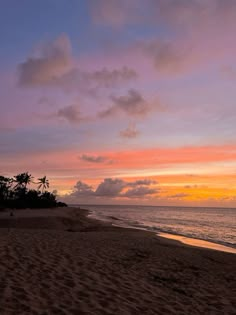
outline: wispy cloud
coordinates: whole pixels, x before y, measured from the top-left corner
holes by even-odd
[[[53,84],[54,82],[70,69],[71,65],[71,46],[70,41],[67,35],[63,34],[55,40],[50,43],[44,45],[40,51],[39,56],[35,56],[29,57],[26,61],[18,65],[19,77],[19,85],[24,86],[37,86]]]
[[[218,23],[222,24],[223,22],[228,23],[233,20],[236,14],[235,11],[236,5],[234,1],[230,0],[223,2],[220,0],[213,0],[205,1],[193,0],[189,1],[185,0],[147,0],[144,2],[141,0],[122,0],[118,1],[114,0],[88,0],[90,7],[92,17],[96,23],[105,24],[117,27],[134,24],[157,25],[163,23],[167,23],[174,28],[179,27],[193,26],[189,29],[200,27],[208,22],[208,25],[213,27]],[[225,20],[222,21],[223,17]]]
[[[78,106],[73,105],[69,105],[69,106],[64,107],[58,110],[56,116],[62,118],[71,123],[79,123],[85,121],[85,117],[83,117],[78,107]]]
[[[142,17],[142,13],[145,13],[140,9],[144,7],[142,5],[140,8],[141,0],[118,0],[120,1],[112,0],[89,0],[88,2],[90,7],[90,11],[93,19],[95,23],[102,24],[107,24],[116,27],[120,27],[128,23],[132,23],[138,21]]]
[[[82,161],[83,161],[91,163],[111,163],[112,161],[105,157],[106,156],[92,155],[83,154],[78,158]]]
[[[46,43],[39,49],[38,54],[30,57],[24,62],[18,65],[18,82],[20,86],[29,87],[39,87],[44,86],[58,88],[68,90],[80,90],[88,91],[100,88],[105,88],[109,89],[117,86],[121,86],[125,83],[137,79],[138,75],[136,71],[126,66],[122,66],[119,68],[109,68],[104,66],[100,69],[88,70],[84,69],[83,64],[79,67],[75,59],[72,55],[71,48],[71,43],[69,37],[65,34],[63,34],[51,42]]]
[[[183,193],[179,193],[172,195],[168,195],[167,198],[172,199],[181,199],[189,196],[189,194]]]
[[[158,193],[158,189],[154,188],[150,188],[145,186],[141,186],[137,187],[134,187],[136,188],[129,189],[122,195],[123,197],[132,198],[142,198],[147,197],[151,195],[157,194]]]
[[[102,111],[97,115],[102,118],[112,116],[119,112],[124,113],[132,117],[142,117],[146,115],[151,109],[150,105],[147,103],[143,97],[140,92],[134,89],[130,89],[127,94],[128,95],[116,96],[112,95],[111,98],[112,103],[113,101],[113,105],[107,109]]]
[[[148,179],[139,179],[141,180],[137,180],[132,182],[127,183],[128,186],[140,186],[138,185],[148,186],[153,184],[157,184],[158,183],[154,180]]]
[[[180,73],[186,70],[193,62],[196,57],[197,56],[193,56],[193,52],[189,50],[188,43],[181,43],[181,46],[178,42],[172,41],[162,40],[156,39],[158,40],[151,40],[139,42],[135,45],[138,47],[134,49],[139,49],[148,58],[149,58],[157,72],[163,74],[173,74]]]
[[[107,88],[122,84],[128,81],[136,79],[138,77],[137,72],[133,69],[124,66],[119,69],[115,69],[109,70],[105,68],[91,72],[84,73],[84,79],[92,84],[93,83],[99,87],[107,87]]]
[[[232,41],[236,24],[236,2],[231,0],[226,1],[216,0],[203,1],[195,0],[188,1],[184,0],[149,0],[145,1],[137,0],[89,0],[91,10],[91,14],[95,22],[116,27],[128,27],[128,25],[149,25],[147,26],[164,28],[167,32],[165,37],[156,36],[148,37],[144,40],[137,40],[137,44],[131,43],[130,53],[131,57],[136,56],[139,51],[143,52],[150,60],[158,74],[182,74],[194,70],[204,69],[210,64],[215,62],[222,63],[224,58],[234,57],[236,50],[236,46],[234,41]]]
[[[134,124],[130,124],[127,128],[121,131],[120,132],[120,136],[124,138],[134,138],[139,137],[137,136],[141,133],[136,129],[136,125]]]
[[[129,67],[123,66],[120,68],[114,68],[108,69],[106,66],[101,69],[96,69],[93,71],[82,70],[75,65],[71,70],[63,74],[63,75],[52,82],[53,86],[61,88],[70,91],[76,90],[85,92],[86,93],[91,94],[98,89],[111,89],[117,87],[122,86],[128,82],[135,80],[138,76],[137,72]]]
[[[118,108],[126,113],[130,115],[141,115],[141,116],[145,115],[149,111],[149,107],[148,105],[139,91],[132,89],[128,91],[127,95],[121,96],[111,96],[111,100],[113,101],[115,109],[116,108]]]

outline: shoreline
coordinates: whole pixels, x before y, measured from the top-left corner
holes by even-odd
[[[69,207],[65,208],[41,209],[18,209],[13,212],[18,213],[17,223],[18,227],[27,225],[27,228],[37,228],[37,224],[41,225],[42,228],[52,228],[52,224],[48,218],[63,217],[67,209],[69,213],[66,216],[71,219],[71,213],[79,211],[80,213],[79,217],[80,221],[80,225],[83,221],[83,226],[79,226],[75,222],[77,218],[78,214],[72,216],[74,220],[67,220],[67,223],[65,219],[60,222],[62,220],[57,219],[57,224],[53,224],[55,229],[61,229],[64,224],[68,224],[67,229],[69,231],[88,231],[95,230],[106,229],[112,230],[116,228],[120,229],[142,231],[153,234],[164,241],[173,242],[183,246],[218,251],[225,253],[236,254],[236,250],[235,248],[212,242],[201,239],[192,238],[182,235],[163,232],[158,232],[153,231],[140,227],[124,226],[110,222],[110,221],[103,220],[97,217],[93,216],[93,211],[85,208],[75,207]],[[3,212],[7,213],[12,210],[5,210],[2,212],[0,212],[0,228],[4,225],[11,225],[14,229],[14,217],[9,219],[6,215],[6,220],[7,221],[3,222]],[[47,212],[48,220],[48,224],[42,224],[41,218],[45,216],[43,212],[44,210]],[[27,223],[28,211],[32,211],[31,214],[30,224],[28,226]],[[37,223],[35,227],[35,221],[32,226],[32,214],[33,218],[37,214]],[[21,219],[24,219],[24,223],[22,225]]]
[[[236,285],[235,270],[236,256],[232,254],[185,245],[175,240],[170,240],[157,236],[153,232],[117,227],[87,217],[89,210],[74,208],[61,208],[56,209],[16,210],[10,226],[3,226],[10,222],[9,213],[0,213],[0,276],[5,275],[0,280],[0,313],[6,315],[54,314],[71,315],[75,314],[90,315],[128,315],[135,314],[156,315],[171,314],[175,315],[222,314],[233,315],[236,311],[236,299],[234,292]]]
[[[212,250],[229,253],[236,254],[236,250],[235,248],[219,244],[219,243],[210,242],[205,240],[188,237],[181,235],[166,233],[162,232],[164,233],[158,233],[157,235],[160,237],[178,241],[182,243],[183,244],[188,245],[192,247],[202,248],[210,250]]]
[[[139,227],[125,226],[117,224],[104,220],[101,218],[92,215],[95,213],[91,210],[87,209],[88,212],[91,212],[87,215],[89,219],[90,218],[103,222],[109,223],[113,226],[115,226],[123,228],[133,229],[137,230],[150,232],[155,234],[159,237],[166,239],[173,240],[180,242],[182,244],[194,247],[202,248],[224,252],[235,254],[236,254],[236,248],[225,245],[218,243],[202,239],[199,239],[187,236],[180,234],[175,234],[167,232],[157,232],[149,230],[145,228]],[[120,218],[116,220],[120,221]]]
[[[19,227],[23,225],[27,224],[28,211],[32,211],[31,214],[30,224],[26,228],[38,228],[33,224],[32,226],[32,214],[34,218],[37,212],[37,223],[44,228],[52,228],[50,220],[48,218],[48,224],[44,225],[40,219],[45,216],[43,212],[46,211],[48,216],[52,218],[58,216],[63,217],[67,208],[69,215],[67,219],[71,217],[71,213],[79,211],[80,213],[79,217],[81,226],[83,220],[83,227],[79,226],[73,223],[77,220],[78,212],[76,215],[72,215],[73,221],[67,220],[67,230],[74,231],[84,231],[105,229],[109,229],[111,230],[116,228],[120,229],[142,231],[156,235],[156,237],[160,238],[164,241],[173,242],[177,242],[181,245],[184,246],[209,250],[219,251],[225,253],[236,254],[236,249],[232,247],[226,246],[219,243],[216,243],[200,239],[193,238],[182,235],[163,232],[158,232],[153,231],[140,227],[125,226],[113,223],[107,220],[103,220],[93,215],[93,211],[85,208],[75,207],[69,207],[65,208],[39,209],[19,209],[13,211],[17,214],[18,213],[17,223]],[[0,229],[2,225],[7,225],[11,224],[14,228],[14,217],[10,219],[6,217],[6,222],[3,223],[3,212],[0,212]],[[54,226],[56,229],[61,228],[66,222],[64,218],[63,223],[58,220],[56,225]],[[24,219],[24,223],[22,225],[21,219]],[[7,213],[12,210],[8,210],[4,212]],[[63,225],[60,227],[61,223]]]

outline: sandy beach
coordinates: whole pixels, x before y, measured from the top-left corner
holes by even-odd
[[[236,254],[227,253],[187,246],[175,241],[166,240],[148,232],[115,227],[86,217],[88,211],[71,208],[51,210],[21,210],[15,211],[14,216],[10,217],[7,211],[0,213],[0,315],[6,315],[35,314],[39,315],[54,314],[92,314],[97,315],[132,314],[236,314],[236,280],[235,276]]]

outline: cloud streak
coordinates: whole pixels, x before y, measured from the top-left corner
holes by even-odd
[[[91,163],[100,163],[111,162],[110,160],[103,156],[95,155],[91,155],[83,154],[78,158],[82,161],[88,162]]]
[[[144,186],[148,186],[153,184],[157,184],[158,183],[154,180],[146,179],[139,179],[141,180],[137,180],[133,182],[130,182],[126,185],[133,187],[141,185]]]
[[[179,193],[172,195],[168,195],[167,198],[172,199],[180,199],[190,196],[189,194],[183,193]]]

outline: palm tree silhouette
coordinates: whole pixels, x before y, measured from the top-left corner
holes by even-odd
[[[4,176],[0,176],[0,201],[1,199],[3,200],[8,198],[10,193],[11,183],[12,185],[12,179],[10,178],[8,178]]]
[[[14,177],[14,182],[16,182],[15,188],[26,188],[28,184],[30,184],[31,183],[33,179],[32,175],[27,172],[19,174],[15,176]]]
[[[48,187],[49,189],[49,181],[46,177],[45,175],[44,177],[40,178],[38,178],[39,182],[38,181],[39,187],[38,185],[38,189],[39,191],[41,187],[42,189],[42,194]]]

